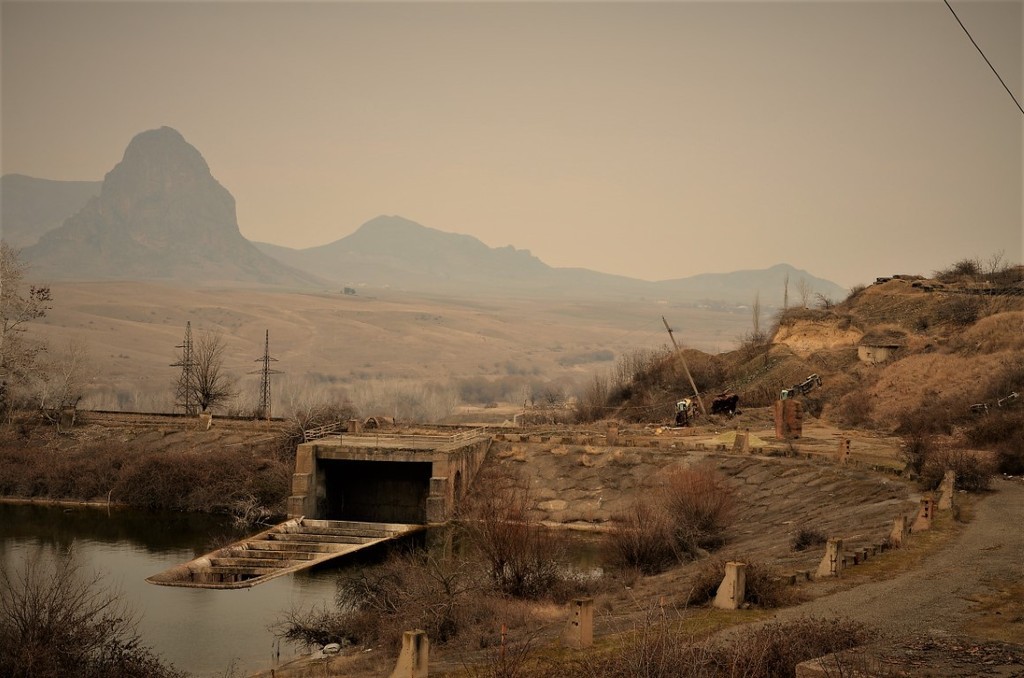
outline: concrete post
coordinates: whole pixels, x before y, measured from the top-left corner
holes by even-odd
[[[212,413],[203,412],[199,414],[199,428],[202,430],[209,430],[212,425],[213,417]]]
[[[901,515],[894,519],[893,526],[889,538],[889,543],[894,547],[898,547],[902,546],[906,539],[908,533],[908,529],[906,516]]]
[[[347,433],[356,433],[354,434],[362,433],[362,422],[358,419],[353,418],[347,421]]]
[[[775,401],[774,406],[775,433],[777,439],[795,439],[802,437],[802,405],[798,400],[789,399]]]
[[[844,438],[839,441],[837,452],[837,463],[841,465],[846,465],[850,458],[850,447],[851,443],[850,439],[846,439]]]
[[[606,440],[608,445],[612,446],[617,445],[618,441],[619,426],[618,423],[612,422],[607,423],[607,429]]]
[[[570,605],[570,617],[563,636],[564,643],[569,647],[579,649],[590,647],[593,643],[593,598],[576,598]]]
[[[840,576],[843,566],[843,557],[842,555],[843,543],[842,539],[836,538],[829,538],[826,546],[826,550],[816,572],[816,578],[835,576]]]
[[[947,470],[944,475],[943,481],[940,485],[940,490],[941,494],[939,499],[937,508],[940,510],[951,510],[953,507],[953,501],[955,489],[956,473],[952,470]]]
[[[935,501],[932,497],[921,498],[919,511],[915,519],[912,527],[912,531],[924,531],[930,529],[934,513]]]
[[[419,629],[404,632],[402,642],[402,648],[394,670],[390,675],[390,678],[428,678],[429,646],[429,641],[425,632]]]
[[[737,430],[734,442],[733,449],[734,452],[743,453],[750,453],[749,432],[745,432],[741,433]]]
[[[727,562],[724,577],[718,589],[713,603],[714,607],[722,609],[738,609],[743,605],[745,598],[745,572],[747,564],[738,562]]]

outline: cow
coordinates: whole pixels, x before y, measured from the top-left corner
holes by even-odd
[[[711,404],[711,414],[725,414],[731,417],[736,415],[739,395],[727,392],[715,396]]]

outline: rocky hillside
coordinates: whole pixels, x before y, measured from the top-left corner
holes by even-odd
[[[808,413],[844,427],[874,429],[907,435],[934,434],[952,437],[965,447],[1008,451],[1024,462],[1024,266],[1008,267],[998,272],[982,273],[975,266],[965,273],[957,266],[931,280],[917,275],[883,278],[870,287],[857,289],[840,303],[812,308],[792,308],[780,314],[772,334],[761,341],[750,339],[738,350],[714,356],[691,350],[684,353],[699,389],[709,396],[728,389],[741,395],[740,408],[769,406],[786,389],[817,373],[823,385],[803,398]],[[621,364],[616,376],[591,404],[596,414],[607,411],[620,419],[670,420],[675,400],[691,392],[673,353],[634,356]]]
[[[122,161],[106,175],[98,196],[92,199],[60,227],[44,234],[37,244],[24,250],[25,257],[33,264],[33,275],[53,279],[161,279],[188,282],[241,282],[296,286],[313,284],[316,280],[263,254],[241,235],[237,224],[234,198],[212,175],[202,155],[175,130],[165,127],[140,133],[128,145]]]

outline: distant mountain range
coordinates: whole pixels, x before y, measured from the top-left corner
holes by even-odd
[[[491,248],[475,238],[429,228],[398,216],[377,216],[349,235],[326,245],[299,250],[246,240],[238,229],[233,196],[215,180],[201,154],[173,129],[166,127],[141,133],[128,144],[123,160],[108,173],[103,182],[59,182],[14,175],[3,176],[2,235],[12,246],[23,247],[34,277],[54,279],[112,279],[167,280],[196,284],[233,282],[309,288],[338,287],[403,290],[436,295],[480,296],[591,297],[626,300],[639,297],[695,303],[751,304],[757,294],[765,306],[782,305],[784,277],[789,276],[791,302],[798,301],[796,290],[802,279],[812,293],[839,300],[847,292],[836,284],[783,264],[761,270],[741,271],[652,282],[576,268],[553,268],[527,251],[511,247]]]
[[[122,160],[106,175],[98,195],[90,198],[60,226],[41,234],[37,243],[24,249],[23,255],[32,265],[32,275],[53,279],[101,279],[168,280],[194,283],[215,282],[239,282],[302,287],[321,284],[314,276],[291,268],[264,254],[241,235],[237,224],[234,197],[214,179],[202,155],[175,130],[165,127],[140,133],[127,146]]]
[[[0,176],[0,234],[9,245],[19,249],[35,244],[42,235],[61,226],[68,217],[78,211],[89,199],[99,195],[102,183],[97,181],[60,181],[41,179],[15,174]]]

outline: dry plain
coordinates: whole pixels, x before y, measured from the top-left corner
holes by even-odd
[[[286,410],[289,393],[312,390],[338,396],[362,382],[431,382],[443,384],[470,377],[498,378],[517,377],[570,390],[613,366],[613,358],[634,349],[663,346],[669,342],[660,317],[666,316],[683,345],[711,352],[730,350],[751,325],[749,310],[742,308],[703,308],[666,299],[454,299],[379,289],[346,296],[336,291],[309,292],[237,287],[188,287],[146,282],[81,282],[53,284],[53,305],[46,318],[32,325],[32,335],[46,340],[55,356],[71,341],[83,342],[89,351],[89,380],[82,407],[164,412],[171,407],[176,369],[171,367],[188,321],[195,335],[205,331],[222,334],[226,345],[224,368],[238,379],[241,403],[255,398],[258,377],[251,374],[263,352],[264,332],[269,330],[274,367],[285,373],[275,379],[275,412]]]

